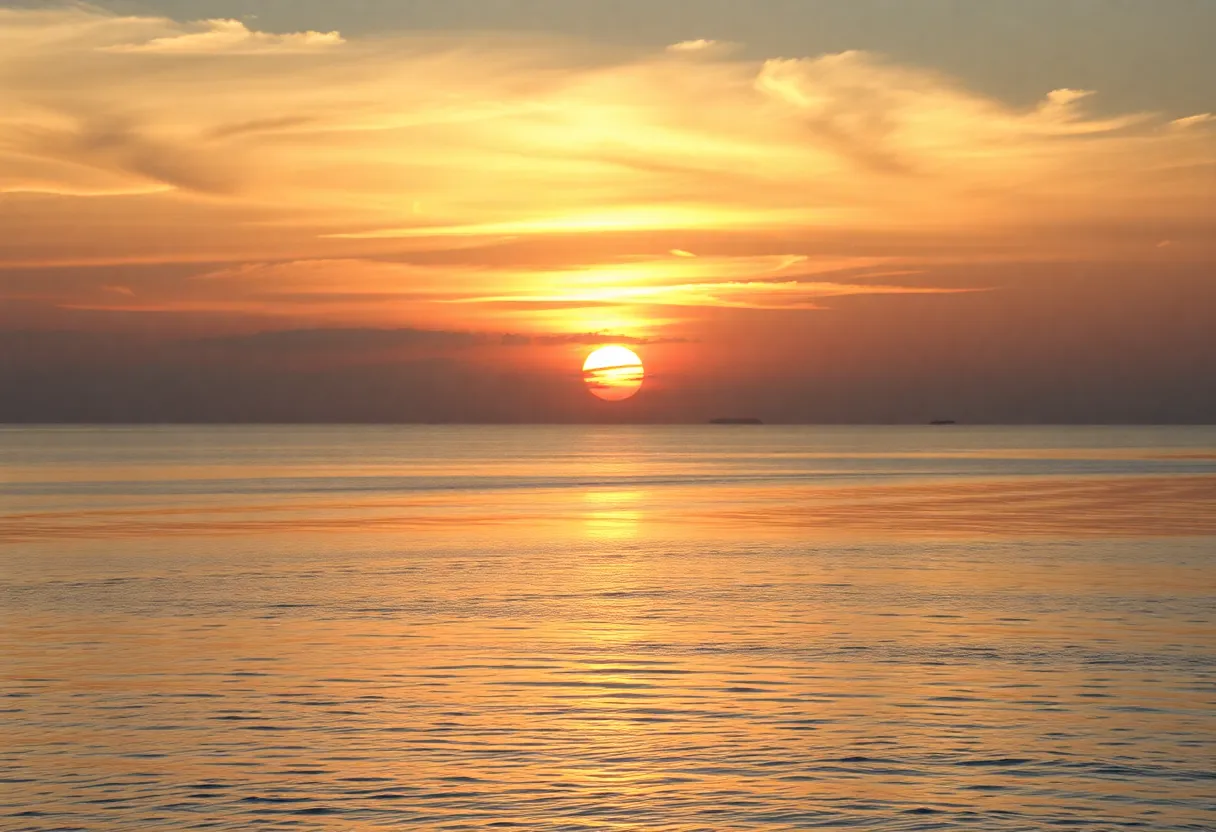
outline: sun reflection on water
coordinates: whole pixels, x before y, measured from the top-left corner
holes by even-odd
[[[640,490],[590,490],[583,493],[585,533],[588,538],[598,540],[617,540],[635,538],[638,534],[643,515],[645,493]]]

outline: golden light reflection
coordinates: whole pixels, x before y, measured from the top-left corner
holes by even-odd
[[[1140,477],[1053,478],[1030,482],[996,479],[967,483],[925,482],[843,486],[667,487],[587,489],[571,511],[566,491],[506,493],[491,501],[470,502],[463,492],[340,500],[295,494],[278,498],[195,500],[170,494],[135,506],[128,497],[84,508],[72,499],[13,498],[6,503],[0,526],[0,543],[59,543],[70,540],[114,541],[156,537],[236,537],[271,535],[300,539],[322,534],[398,537],[403,534],[468,535],[473,531],[495,539],[533,537],[542,529],[554,539],[639,539],[656,535],[682,540],[710,540],[744,534],[750,539],[926,539],[1081,537],[1189,537],[1216,534],[1216,476],[1157,477],[1150,492]],[[1179,570],[1157,577],[1173,592],[1195,592],[1196,575]],[[589,474],[599,481],[645,471],[626,459],[616,467],[598,466]],[[14,482],[33,479],[17,470]],[[86,474],[70,480],[90,481]]]
[[[585,507],[585,528],[587,538],[601,540],[617,540],[637,537],[644,511],[645,492],[638,490],[588,490],[583,496]]]

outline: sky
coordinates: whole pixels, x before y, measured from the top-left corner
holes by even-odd
[[[0,3],[0,421],[699,422],[719,416],[756,416],[772,422],[1216,422],[1216,118],[1216,5],[1207,0],[749,0],[616,0],[351,0],[117,0],[96,4]],[[588,393],[581,370],[588,352],[607,343],[630,346],[646,364],[646,384],[628,401],[606,402]]]

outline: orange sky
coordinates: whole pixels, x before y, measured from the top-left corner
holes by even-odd
[[[344,415],[308,401],[309,380],[284,380],[286,400],[310,418],[601,419],[577,384],[582,356],[599,341],[634,344],[653,375],[630,418],[700,418],[701,410],[767,408],[775,419],[918,420],[940,405],[990,419],[1214,419],[1212,267],[1216,259],[1216,120],[1204,113],[1110,112],[1097,91],[1045,88],[1035,105],[1011,103],[971,89],[966,80],[864,51],[757,58],[732,43],[693,39],[660,49],[542,34],[259,32],[252,21],[124,17],[85,7],[52,11],[0,9],[0,315],[7,418],[185,418],[207,390],[231,401],[199,418],[269,417],[233,374],[347,372],[337,384],[354,388],[363,373],[379,405]],[[401,384],[429,401],[416,413],[382,390]],[[497,399],[510,389],[528,391],[512,410]],[[43,403],[18,402],[34,377]],[[150,368],[145,338],[156,342],[159,365]]]

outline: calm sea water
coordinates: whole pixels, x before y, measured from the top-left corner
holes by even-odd
[[[881,830],[1216,829],[1216,429],[755,428],[708,427],[0,428],[0,827],[6,830],[255,829],[775,830],[844,827]]]

